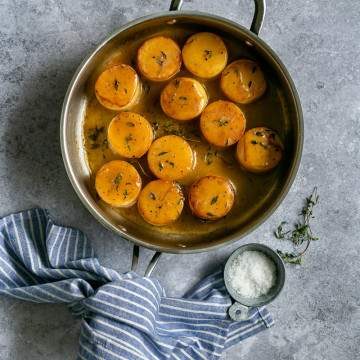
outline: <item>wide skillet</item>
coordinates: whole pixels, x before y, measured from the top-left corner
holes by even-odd
[[[72,80],[64,101],[61,122],[61,143],[63,157],[67,172],[73,186],[81,200],[98,221],[114,232],[136,244],[160,251],[181,253],[205,251],[219,247],[239,239],[259,225],[277,208],[289,189],[298,169],[301,154],[303,138],[303,126],[300,102],[296,90],[288,73],[278,57],[257,35],[261,26],[265,10],[265,1],[256,0],[255,5],[255,16],[250,31],[232,21],[216,16],[198,12],[180,11],[170,11],[141,18],[126,24],[102,43],[79,67]],[[246,185],[250,193],[258,186],[261,196],[244,211],[235,212],[224,220],[208,223],[192,221],[186,228],[159,228],[136,221],[109,207],[103,205],[96,197],[93,190],[93,177],[84,146],[84,120],[93,99],[93,88],[94,76],[115,53],[127,43],[131,47],[142,39],[163,31],[171,31],[172,27],[180,34],[188,32],[211,31],[221,36],[232,45],[237,56],[250,57],[256,60],[262,67],[271,85],[267,96],[277,96],[278,103],[263,101],[263,107],[255,117],[260,125],[261,119],[265,119],[268,110],[271,127],[278,131],[283,139],[285,148],[284,157],[279,167],[268,176],[269,182],[266,192],[261,193],[261,184],[251,175]],[[170,10],[179,10],[182,1],[173,1]]]

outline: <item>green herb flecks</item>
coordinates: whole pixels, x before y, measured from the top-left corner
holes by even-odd
[[[220,151],[220,152],[216,150],[211,147],[209,147],[204,157],[204,161],[206,165],[210,165],[217,159],[222,161],[226,166],[231,167],[234,165],[234,159],[229,156],[230,155]],[[227,145],[228,144],[230,140],[228,139],[227,138],[225,145]]]
[[[128,190],[126,188],[123,192],[123,199],[125,200],[129,194]]]
[[[122,176],[120,173],[115,176],[117,177],[115,177],[113,182],[115,186],[117,192],[119,187],[119,186],[122,180]]]
[[[108,149],[108,140],[106,139],[104,139],[102,143],[102,145],[101,145],[103,150]]]
[[[214,159],[217,155],[217,151],[215,149],[215,151],[210,147],[209,146],[207,153],[205,155],[204,160],[207,165],[209,165],[213,163]]]
[[[152,124],[152,126],[155,132],[156,131],[159,129],[159,123],[156,121],[155,120]]]
[[[95,128],[89,129],[88,133],[88,137],[91,141],[96,142],[98,139],[100,135],[100,134],[104,132],[104,127],[99,127],[101,128],[96,127]]]
[[[277,252],[283,260],[284,262],[292,264],[301,265],[302,263],[302,256],[299,256],[298,254],[290,252],[282,252],[281,250],[277,249]]]
[[[205,61],[208,61],[212,56],[212,50],[205,49],[204,51],[204,55]]]
[[[163,151],[159,153],[158,156],[160,156],[164,155],[168,153],[167,151]]]
[[[162,51],[160,51],[160,55],[156,57],[153,57],[156,61],[159,66],[163,66],[163,65],[167,58],[167,55]]]
[[[164,168],[164,166],[162,162],[160,162],[158,163],[159,171],[162,171]]]
[[[185,130],[177,123],[173,122],[173,121],[168,119],[162,123],[162,129],[165,134],[170,134],[184,137],[185,135]]]
[[[227,126],[229,124],[229,120],[228,119],[223,117],[223,118],[218,119],[217,122],[219,127]]]
[[[314,217],[313,210],[319,199],[319,195],[317,193],[317,187],[315,187],[311,195],[305,199],[305,203],[299,215],[302,218],[294,224],[294,228],[289,230],[284,229],[284,227],[288,222],[282,221],[274,233],[274,234],[277,239],[290,241],[295,249],[293,252],[284,252],[278,249],[277,252],[285,262],[295,264],[301,264],[304,255],[308,249],[311,242],[318,240],[318,237],[314,236],[311,229],[310,222]],[[300,249],[304,246],[304,249]]]
[[[120,83],[117,79],[115,79],[113,85],[116,91],[118,90]]]
[[[211,205],[215,204],[218,200],[218,196],[219,195],[215,196],[211,199],[211,204],[210,202]]]
[[[132,134],[130,133],[125,137],[124,141],[125,139],[125,144],[127,147],[130,152],[131,150],[130,142],[133,140],[134,140]]]
[[[126,121],[126,125],[129,127],[135,127],[135,124],[132,122],[128,121],[127,123]]]
[[[149,83],[145,82],[143,82],[143,89],[146,94],[149,94],[150,90],[150,86]]]
[[[156,197],[154,193],[152,191],[151,193],[150,191],[149,196],[151,200],[156,200]]]
[[[163,127],[168,128],[172,127],[173,126],[173,122],[171,120],[167,120],[163,123]]]

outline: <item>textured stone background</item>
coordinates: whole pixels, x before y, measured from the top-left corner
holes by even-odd
[[[267,15],[261,36],[280,56],[292,75],[302,100],[306,130],[303,160],[295,183],[286,199],[270,220],[246,238],[247,242],[257,241],[277,246],[271,231],[284,217],[296,214],[303,198],[318,184],[322,200],[317,209],[316,232],[322,238],[310,250],[302,268],[289,268],[286,288],[277,301],[269,306],[276,319],[276,326],[224,354],[224,359],[274,359],[355,360],[360,354],[360,247],[359,243],[360,161],[360,63],[359,22],[360,2],[348,0],[328,1],[269,0]],[[63,95],[74,71],[82,59],[98,43],[121,24],[145,14],[167,9],[169,2],[160,0],[144,1],[108,0],[104,1],[66,0],[0,0],[0,195],[0,215],[37,205],[47,207],[59,222],[79,227],[89,235],[103,263],[122,271],[129,269],[131,245],[113,235],[98,224],[79,202],[65,174],[59,147],[59,119]],[[54,305],[33,305],[0,298],[0,360],[59,360],[75,358],[79,324],[73,320],[65,307]],[[171,294],[180,294],[202,276],[220,264],[237,245],[214,252],[194,255],[166,255],[162,259],[156,273]],[[199,9],[231,18],[245,25],[251,22],[252,0],[231,1],[189,0],[185,4],[186,9]]]

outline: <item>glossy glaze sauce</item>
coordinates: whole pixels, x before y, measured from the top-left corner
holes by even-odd
[[[221,228],[232,229],[246,223],[268,198],[277,186],[281,172],[281,165],[276,169],[266,174],[252,174],[241,169],[235,158],[235,145],[225,150],[219,150],[209,145],[201,136],[198,119],[187,122],[179,122],[168,117],[162,111],[159,101],[161,91],[168,82],[155,83],[142,79],[142,93],[139,103],[130,110],[139,113],[151,123],[157,137],[169,134],[180,135],[189,142],[196,156],[196,164],[192,173],[186,178],[180,181],[186,197],[188,186],[200,177],[208,175],[221,175],[230,179],[236,190],[235,204],[229,214],[223,219],[213,222],[202,221],[191,214],[187,203],[180,218],[173,224],[162,227],[155,227],[146,223],[138,213],[136,205],[129,208],[111,209],[112,214],[117,213],[120,218],[124,218],[136,226],[137,224],[161,235],[178,242],[178,246],[186,247],[189,241],[201,241],[202,235],[217,231]],[[83,135],[88,164],[91,175],[88,185],[92,194],[103,208],[109,207],[101,201],[96,193],[94,186],[94,178],[97,171],[103,164],[111,160],[121,158],[109,149],[106,137],[108,125],[117,112],[106,109],[97,100],[94,93],[94,84],[98,75],[108,66],[121,63],[130,64],[136,69],[135,59],[137,50],[144,40],[155,35],[163,35],[172,37],[181,47],[185,42],[187,37],[198,31],[178,24],[161,28],[140,38],[125,42],[105,60],[102,66],[93,75],[87,85],[88,102],[83,127]],[[281,90],[263,67],[267,79],[268,87],[265,94],[258,100],[251,104],[239,106],[246,116],[247,123],[246,129],[258,126],[265,126],[276,130],[283,140],[286,130],[287,121],[285,103]],[[257,60],[255,56],[249,52],[248,48],[229,38],[222,36],[229,53],[228,63],[240,58],[247,57]],[[206,87],[209,97],[209,103],[219,99],[227,100],[220,90],[219,77],[209,80],[197,79]],[[144,184],[155,178],[147,167],[146,154],[142,159],[129,160],[138,169]],[[183,68],[176,76],[185,76],[194,77]]]

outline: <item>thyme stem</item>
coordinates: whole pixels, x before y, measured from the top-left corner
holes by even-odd
[[[292,242],[293,246],[295,250],[292,252],[284,252],[278,249],[277,252],[285,262],[295,264],[301,264],[302,259],[309,247],[311,242],[318,240],[318,237],[314,236],[310,226],[310,222],[314,217],[313,210],[319,199],[319,195],[317,193],[317,187],[314,188],[310,196],[305,199],[305,204],[300,213],[301,219],[294,224],[294,228],[284,231],[284,226],[288,223],[283,220],[274,232],[275,237],[278,239],[284,240]],[[303,250],[298,250],[305,242],[306,244]]]

